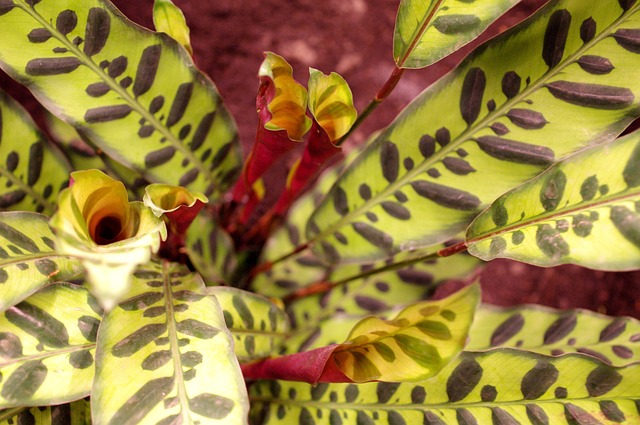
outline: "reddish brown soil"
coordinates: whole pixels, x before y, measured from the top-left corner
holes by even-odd
[[[285,56],[293,66],[296,78],[304,84],[308,78],[307,67],[314,67],[326,73],[336,71],[343,75],[352,87],[357,108],[361,110],[384,83],[393,68],[392,53],[392,36],[398,0],[303,0],[246,2],[235,0],[198,1],[174,0],[184,11],[191,29],[196,63],[215,81],[237,121],[243,146],[250,146],[257,122],[254,103],[257,86],[257,70],[263,58],[262,52],[269,50]],[[640,273],[605,273],[572,266],[543,269],[507,261],[495,261],[487,266],[481,277],[485,301],[497,304],[539,303],[562,308],[579,307],[610,314],[628,315],[640,318]],[[399,86],[352,138],[350,142],[360,142],[371,132],[388,124],[399,111],[422,90],[454,66],[471,48],[465,48],[462,52],[425,70],[406,72]],[[144,26],[151,27],[152,0],[113,0],[124,14]],[[494,35],[526,16],[542,4],[545,0],[524,0],[489,30]],[[0,86],[26,102],[35,111],[35,104],[23,90],[16,89],[5,76],[0,76]]]

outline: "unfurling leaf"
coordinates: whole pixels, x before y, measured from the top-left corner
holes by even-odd
[[[143,199],[144,204],[151,209],[156,217],[165,216],[169,223],[169,228],[174,230],[180,234],[184,233],[203,207],[208,202],[208,198],[202,193],[192,192],[185,188],[163,184],[151,184],[145,190],[145,195]]]
[[[155,0],[153,10],[153,19],[154,25],[157,31],[166,33],[173,38],[179,43],[193,56],[193,52],[190,41],[190,31],[183,13],[171,0]]]
[[[630,270],[640,268],[640,215],[638,211],[640,204],[640,131],[610,143],[595,146],[579,153],[555,165],[539,176],[500,197],[472,223],[467,232],[467,242],[470,253],[486,260],[501,257],[510,258],[542,266],[549,266],[570,263],[603,270]]]
[[[311,68],[308,86],[309,90],[309,109],[313,119],[306,147],[301,157],[293,166],[289,173],[285,190],[273,208],[273,214],[278,215],[284,215],[291,204],[309,184],[313,182],[320,172],[324,169],[341,153],[341,149],[334,144],[351,128],[357,117],[350,88],[344,79],[336,73],[326,75],[319,71]]]
[[[284,154],[297,146],[296,142],[300,142],[311,126],[310,120],[306,115],[308,99],[307,90],[294,80],[292,68],[283,57],[267,51],[259,71],[260,85],[256,102],[259,120],[255,143],[249,156],[246,160],[241,179],[237,183],[233,192],[235,202],[242,202],[245,196],[250,196],[248,209],[249,213],[259,200],[253,188],[254,184],[271,165]]]
[[[418,303],[404,309],[392,320],[383,320],[373,317],[360,321],[352,330],[346,342],[309,351],[271,359],[243,366],[244,377],[251,379],[279,379],[298,380],[311,383],[328,382],[409,381],[423,380],[434,376],[457,356],[464,346],[480,296],[479,286],[472,285],[445,299]]]
[[[59,211],[51,218],[51,224],[58,237],[56,249],[59,253],[77,257],[86,269],[89,283],[105,309],[110,310],[127,290],[133,270],[139,265],[148,262],[152,253],[158,251],[161,239],[166,239],[166,228],[163,221],[155,216],[151,210],[140,202],[129,202],[127,192],[123,184],[114,180],[97,170],[72,172],[72,186],[61,192],[59,199]]]

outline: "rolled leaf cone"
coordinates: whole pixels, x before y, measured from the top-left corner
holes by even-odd
[[[190,41],[190,31],[183,13],[171,0],[155,0],[153,10],[153,19],[154,25],[157,31],[166,33],[179,43],[193,56],[193,52]]]
[[[150,184],[145,190],[145,195],[143,199],[144,204],[151,209],[156,217],[166,216],[170,229],[182,234],[184,234],[192,222],[209,200],[204,194],[197,192],[192,192],[187,189],[182,187],[164,184]]]
[[[306,115],[308,97],[306,89],[294,80],[292,68],[283,58],[271,52],[267,52],[259,72],[260,82],[256,104],[259,120],[255,143],[251,152],[245,162],[241,178],[233,189],[233,201],[238,203],[246,201],[246,197],[252,193],[254,184],[258,179],[277,159],[297,146],[296,142],[300,142],[311,126],[310,120]]]
[[[309,108],[313,119],[313,123],[305,150],[301,158],[290,171],[285,190],[273,209],[275,215],[284,215],[291,204],[340,153],[342,148],[335,145],[336,141],[346,134],[356,120],[357,113],[353,103],[352,93],[346,81],[336,72],[326,75],[316,69],[310,68],[309,91]]]
[[[87,272],[87,278],[92,290],[106,310],[111,309],[127,291],[132,273],[138,265],[148,262],[152,254],[158,250],[162,239],[166,239],[166,228],[164,222],[153,214],[152,210],[140,202],[129,202],[126,190],[123,184],[112,179],[97,169],[71,173],[71,186],[62,191],[59,197],[59,210],[51,219],[50,224],[58,236],[57,251],[62,254],[78,257]]]

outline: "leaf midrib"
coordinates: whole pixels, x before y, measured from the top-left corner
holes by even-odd
[[[53,350],[49,351],[45,351],[41,353],[28,355],[15,358],[5,361],[0,363],[0,369],[17,363],[23,363],[28,361],[39,360],[65,355],[71,353],[88,349],[96,349],[96,343],[85,343],[87,344],[75,345],[71,345],[67,347]]]
[[[32,8],[25,4],[25,0],[15,0],[20,8],[41,24],[45,28],[72,53],[86,66],[91,70],[128,104],[155,128],[174,148],[182,153],[198,170],[208,181],[212,182],[214,179],[202,162],[173,135],[155,116],[151,114],[133,97],[89,58],[75,45],[62,35],[47,21]],[[146,170],[141,170],[143,174],[147,175]],[[112,16],[110,10],[106,11]],[[162,46],[164,52],[165,46]]]
[[[535,83],[528,86],[517,95],[510,99],[478,121],[471,125],[454,140],[436,152],[429,158],[390,184],[376,196],[371,198],[353,211],[339,219],[323,231],[308,241],[309,246],[324,239],[358,216],[361,215],[405,185],[436,163],[441,161],[447,155],[457,149],[466,142],[473,139],[475,133],[487,127],[492,122],[507,113],[515,104],[520,103],[530,95],[541,88],[552,78],[573,63],[587,51],[595,46],[612,32],[640,9],[640,2],[625,12],[591,40],[583,45],[552,69],[543,74]],[[375,140],[382,140],[383,136],[395,127],[390,127]],[[289,255],[271,261],[275,263]],[[481,205],[478,211],[483,210]],[[460,68],[451,72],[457,72]]]
[[[411,42],[406,44],[406,50],[402,53],[400,58],[398,58],[398,67],[403,68],[405,64],[419,43],[420,40],[431,24],[433,18],[441,8],[442,4],[445,0],[434,0],[437,2],[432,7],[431,11],[428,11],[427,16],[420,22],[415,31],[411,34],[410,38]]]
[[[75,257],[64,255],[59,254],[54,251],[47,252],[43,252],[39,254],[33,254],[25,255],[18,257],[9,257],[6,261],[0,260],[0,268],[6,267],[23,263],[30,262],[41,259],[48,259],[53,258],[64,259],[72,261],[75,260],[77,261]]]

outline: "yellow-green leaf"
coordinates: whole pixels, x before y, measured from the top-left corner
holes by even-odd
[[[353,99],[351,91],[346,81],[338,74],[333,71],[330,75],[326,75],[316,69],[310,68],[309,72],[310,74],[308,85],[309,92],[309,109],[314,118],[327,134],[331,142],[333,142],[341,138],[351,127],[355,121],[357,116],[357,112],[353,104]]]
[[[485,0],[481,1],[437,0],[402,0],[398,10],[394,35],[394,58],[397,66],[401,68],[421,68],[432,64],[452,53],[478,36],[493,22],[521,0]]]
[[[155,0],[153,10],[153,19],[154,25],[157,31],[167,33],[179,43],[192,55],[193,52],[190,41],[190,31],[183,13],[171,0]]]
[[[467,242],[470,253],[486,260],[498,257],[506,257],[542,266],[572,263],[598,269],[613,270],[630,270],[640,268],[640,215],[637,210],[640,203],[640,133],[634,133],[623,138],[585,150],[555,165],[538,177],[500,197],[472,223],[467,232]]]
[[[100,330],[96,363],[96,376],[91,399],[94,424],[155,423],[194,423],[245,424],[248,405],[245,387],[233,349],[233,340],[225,325],[221,309],[215,298],[206,295],[202,280],[182,265],[166,263],[151,263],[136,270],[134,282],[124,301],[105,316]]]

